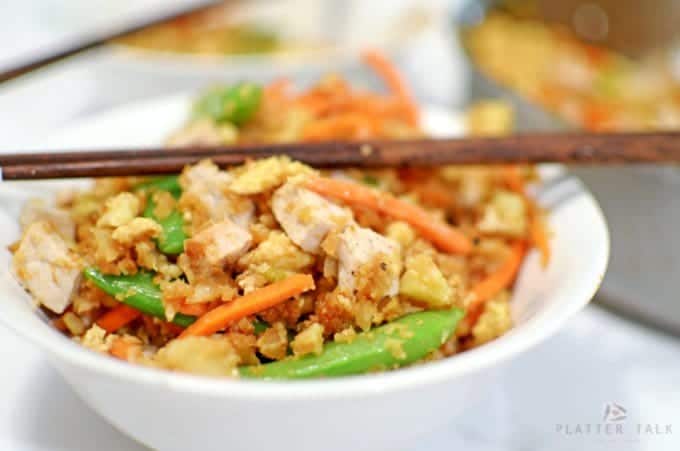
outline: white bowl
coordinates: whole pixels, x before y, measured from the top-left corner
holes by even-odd
[[[549,220],[554,233],[552,259],[547,270],[540,267],[538,255],[532,252],[523,266],[512,302],[516,327],[497,340],[473,350],[441,361],[382,374],[321,380],[278,382],[205,378],[134,366],[80,347],[49,326],[30,304],[30,299],[6,271],[0,279],[0,289],[4,295],[0,307],[0,321],[44,350],[51,362],[86,403],[123,432],[145,444],[160,450],[260,450],[269,449],[322,450],[403,449],[414,443],[418,437],[462,413],[485,390],[506,361],[549,337],[589,302],[603,278],[608,258],[609,239],[605,221],[595,201],[577,180],[563,174],[560,168],[548,168],[543,172],[559,180],[540,194],[552,208]],[[185,95],[123,107],[84,121],[47,140],[52,148],[130,145],[155,144],[184,119],[190,99]],[[23,189],[49,196],[54,187],[68,182],[10,184],[3,181],[0,214],[3,249],[18,236],[16,213]],[[435,134],[460,133],[461,123],[455,116],[430,108],[425,115],[426,126]],[[0,255],[0,265],[7,267],[11,255],[5,250]]]

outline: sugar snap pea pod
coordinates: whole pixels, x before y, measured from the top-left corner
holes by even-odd
[[[184,221],[182,213],[177,210],[173,210],[169,215],[160,220],[154,213],[156,205],[153,199],[153,191],[167,191],[176,198],[181,197],[181,188],[177,176],[170,176],[156,178],[136,186],[135,189],[146,189],[150,192],[147,198],[146,208],[143,213],[144,217],[150,218],[158,222],[162,229],[161,236],[157,239],[157,244],[160,251],[166,254],[175,255],[182,253],[184,249],[184,242],[187,238],[184,228]]]
[[[175,175],[168,176],[156,177],[135,186],[133,190],[144,190],[149,191],[146,208],[143,213],[144,217],[153,219],[161,225],[162,229],[162,234],[157,241],[158,248],[164,253],[174,255],[180,254],[184,248],[184,242],[187,237],[184,231],[184,222],[181,212],[176,210],[163,219],[159,219],[154,213],[156,205],[153,199],[153,192],[158,191],[167,191],[177,200],[181,195],[181,187],[179,183],[179,177]]]
[[[180,197],[181,193],[181,187],[179,183],[179,177],[176,175],[171,175],[167,176],[161,176],[152,178],[135,186],[134,191],[143,190],[151,191],[160,190],[170,192],[176,199]]]
[[[198,117],[207,117],[218,123],[230,122],[238,127],[248,121],[258,109],[260,105],[262,94],[262,88],[257,84],[246,82],[242,82],[229,86],[215,87],[207,91],[198,99],[194,105],[194,115]]]
[[[134,275],[105,275],[95,268],[90,267],[84,270],[84,276],[93,282],[97,287],[118,300],[146,314],[160,318],[165,319],[165,310],[162,301],[162,295],[160,289],[153,281],[153,274],[148,272],[140,272]],[[195,321],[195,317],[178,313],[174,317],[172,322],[183,327],[187,327]]]
[[[162,228],[161,236],[157,239],[157,245],[160,251],[166,254],[175,255],[182,253],[184,249],[184,242],[187,238],[184,228],[184,219],[182,213],[178,210],[173,210],[169,215],[160,220],[154,213],[156,207],[151,195],[148,198],[146,207],[143,215],[148,218],[154,219]]]
[[[244,377],[255,377],[269,379],[294,379],[327,376],[341,376],[365,373],[374,370],[394,368],[412,363],[422,358],[442,345],[452,334],[463,315],[463,311],[459,309],[452,310],[428,311],[411,314],[369,331],[358,334],[352,342],[342,343],[333,342],[326,344],[322,353],[317,356],[307,356],[300,358],[291,358],[261,365],[241,367],[240,374]]]

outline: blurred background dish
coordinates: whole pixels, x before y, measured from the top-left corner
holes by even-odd
[[[464,98],[465,76],[460,47],[450,25],[448,10],[461,1],[428,0],[423,2],[403,0],[365,4],[356,0],[281,0],[277,1],[230,2],[189,19],[143,31],[113,44],[103,57],[100,79],[102,83],[113,83],[122,77],[131,80],[125,91],[126,100],[170,93],[179,89],[194,89],[216,81],[225,82],[244,80],[266,82],[278,77],[293,77],[303,84],[310,84],[325,73],[342,71],[352,81],[370,82],[356,56],[359,51],[370,47],[381,48],[400,66],[408,78],[413,81],[415,94],[421,99],[440,104],[461,104]]]
[[[479,23],[468,28],[465,33],[465,46],[474,65],[485,75],[573,125],[596,131],[675,129],[680,127],[680,83],[674,62],[672,49],[660,48],[636,58],[630,57],[603,46],[582,40],[574,29],[561,23],[544,22],[537,12],[533,14],[518,6],[537,2],[520,1],[489,9]]]
[[[257,1],[228,1],[225,9],[218,8],[216,22],[229,24],[227,30],[257,30],[258,40],[266,34],[272,41],[253,53],[205,53],[197,54],[171,50],[165,42],[163,51],[116,43],[91,51],[0,86],[0,130],[7,148],[28,146],[38,137],[78,117],[128,102],[188,90],[198,91],[212,84],[247,80],[264,83],[279,77],[289,77],[301,86],[309,85],[327,73],[342,72],[352,83],[359,82],[373,89],[379,86],[360,63],[357,52],[368,47],[380,48],[399,66],[410,81],[416,97],[434,104],[461,106],[465,98],[466,75],[461,48],[451,26],[449,11],[459,9],[462,0],[399,0],[371,2],[367,5],[357,0],[291,0]],[[197,0],[147,0],[136,2],[123,0],[114,7],[92,8],[88,2],[75,1],[59,8],[55,0],[34,0],[28,3],[12,0],[9,11],[28,25],[20,29],[20,56],[27,58],[59,42],[70,41],[99,29],[107,19],[117,23],[158,13],[162,9],[206,2]],[[0,57],[0,64],[16,60],[16,52],[8,48]],[[11,26],[8,31],[0,30],[0,35],[11,41],[13,35]],[[36,99],[43,105],[59,105],[55,108],[39,108]]]
[[[616,9],[624,6],[617,2],[565,1],[558,22],[548,22],[543,12],[546,2],[517,0],[513,1],[468,2],[462,10],[462,37],[470,64],[471,98],[486,97],[501,98],[513,106],[517,131],[580,128],[595,131],[653,130],[680,130],[680,73],[678,69],[678,49],[671,33],[662,33],[666,41],[657,36],[677,16],[678,3],[659,1],[646,2],[627,9],[628,17]],[[601,203],[610,224],[612,239],[612,255],[608,272],[597,299],[617,311],[664,330],[680,335],[680,306],[676,301],[680,283],[675,275],[680,269],[680,245],[674,238],[680,218],[677,202],[680,192],[680,171],[675,167],[650,167],[639,168],[622,167],[614,170],[585,168],[572,168],[586,183]],[[620,28],[629,26],[631,15],[656,16],[662,8],[668,17],[656,26],[648,20],[637,21],[637,27],[629,27],[627,36],[640,35],[648,51],[644,53],[642,45],[632,45],[625,54],[603,45],[607,40],[607,32],[598,40],[584,40],[579,30],[579,11],[588,5],[595,5],[609,32],[620,35]],[[623,49],[626,45],[619,39],[613,42]]]
[[[203,55],[229,55],[292,52],[302,51],[324,46],[323,42],[302,41],[296,42],[282,35],[270,25],[258,24],[255,17],[243,17],[244,7],[225,3],[168,22],[152,26],[115,40],[112,43],[136,49],[142,49],[153,52],[181,53]]]

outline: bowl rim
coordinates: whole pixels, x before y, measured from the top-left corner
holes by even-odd
[[[207,377],[152,368],[131,364],[89,350],[67,338],[48,325],[38,334],[31,325],[24,327],[7,321],[0,314],[0,322],[20,336],[48,352],[49,359],[59,358],[69,365],[105,376],[153,387],[206,396],[243,399],[295,400],[308,399],[337,399],[352,396],[377,396],[400,390],[414,390],[425,385],[438,384],[496,365],[538,344],[553,334],[571,317],[588,304],[601,284],[609,258],[610,238],[603,213],[595,198],[579,180],[577,194],[570,201],[582,200],[591,211],[592,226],[603,239],[594,247],[592,279],[571,290],[568,302],[540,311],[524,323],[515,327],[498,339],[450,358],[383,373],[335,378],[294,381],[269,381]],[[127,104],[83,118],[54,133],[55,137],[70,129],[74,130],[126,109],[141,108],[175,99],[187,99],[187,94],[165,96]],[[8,271],[3,271],[0,277],[11,277]]]

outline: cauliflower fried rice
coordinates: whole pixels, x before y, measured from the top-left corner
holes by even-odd
[[[11,247],[16,277],[59,330],[87,348],[136,364],[212,376],[268,376],[266,368],[280,365],[325,362],[326,372],[295,372],[299,376],[331,376],[384,370],[446,358],[499,337],[512,327],[510,298],[513,280],[528,248],[537,247],[547,256],[546,234],[541,211],[525,193],[524,185],[535,178],[529,167],[443,167],[435,169],[345,170],[320,171],[282,155],[221,169],[208,160],[186,167],[176,178],[144,179],[134,177],[97,179],[91,189],[58,197],[55,205],[30,201],[22,214],[22,238]],[[194,111],[186,126],[169,138],[168,145],[388,137],[399,139],[423,135],[413,118],[412,101],[395,84],[385,65],[375,66],[385,79],[391,92],[384,96],[357,90],[338,77],[329,77],[302,94],[291,94],[281,81],[264,88],[251,114],[234,119]],[[480,112],[473,112],[469,132],[502,133],[508,129],[507,119],[494,129],[494,123],[478,125]],[[461,316],[441,327],[428,316],[412,316],[430,312],[446,314],[458,310]],[[356,360],[350,369],[332,360],[336,354]],[[430,345],[415,345],[425,332],[437,335]],[[221,100],[239,99],[223,92]],[[457,246],[441,245],[451,238]]]

